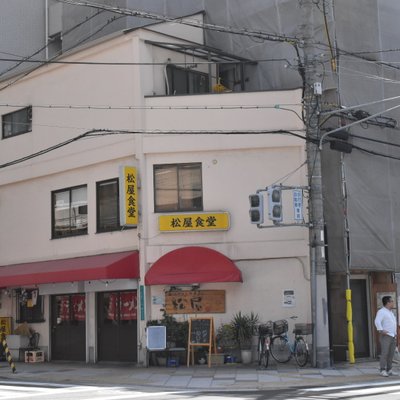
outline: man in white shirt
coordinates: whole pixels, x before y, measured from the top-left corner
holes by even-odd
[[[392,370],[392,362],[396,346],[397,326],[396,318],[392,311],[394,305],[394,301],[391,296],[384,296],[382,299],[383,307],[378,310],[375,320],[375,325],[380,335],[381,352],[380,361],[380,374],[385,377],[398,374]]]

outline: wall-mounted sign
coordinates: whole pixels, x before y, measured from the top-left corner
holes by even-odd
[[[295,293],[293,289],[287,289],[283,291],[283,307],[294,307],[296,303],[295,300]]]
[[[225,212],[209,212],[205,213],[166,214],[159,217],[159,230],[165,232],[188,231],[217,231],[228,230],[230,226],[230,222],[229,213]]]
[[[191,291],[171,291],[165,293],[165,312],[168,314],[187,314],[210,313],[225,313],[225,290],[193,290]]]
[[[138,200],[137,177],[137,171],[135,167],[124,166],[120,168],[120,226],[137,226],[138,222]]]
[[[0,335],[2,334],[9,335],[12,333],[12,329],[11,325],[12,319],[11,317],[0,317]]]

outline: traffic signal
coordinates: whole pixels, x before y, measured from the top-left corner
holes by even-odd
[[[250,195],[249,194],[250,208],[249,212],[250,216],[250,220],[252,224],[262,224],[264,221],[263,197],[263,195],[259,193]]]
[[[330,139],[334,138],[330,142],[330,149],[342,152],[348,154],[352,152],[352,148],[353,148],[352,144],[348,142],[349,136],[350,136],[349,131],[345,129],[342,129],[329,135]]]
[[[268,199],[269,205],[268,216],[270,220],[274,221],[274,223],[283,221],[282,210],[282,191],[281,187],[273,186],[268,188]]]

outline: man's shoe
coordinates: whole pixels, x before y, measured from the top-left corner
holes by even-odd
[[[390,376],[398,376],[399,375],[396,371],[395,373],[392,369],[390,370],[386,373]]]
[[[388,377],[389,375],[387,371],[386,370],[382,370],[380,373],[380,375],[384,377]]]

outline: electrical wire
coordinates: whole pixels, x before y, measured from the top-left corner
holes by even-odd
[[[367,107],[371,105],[377,104],[388,101],[396,100],[400,99],[400,96],[396,96],[388,98],[387,98],[374,101],[357,105],[346,107],[348,106],[342,106],[343,108],[335,110],[327,111],[322,111],[321,110],[320,115],[328,115],[345,113],[352,110]]]
[[[98,9],[120,14],[159,21],[177,23],[197,28],[227,33],[240,35],[263,39],[263,40],[279,42],[287,42],[291,41],[296,42],[300,42],[302,41],[295,37],[290,37],[283,35],[272,34],[261,30],[253,30],[245,28],[238,28],[215,25],[216,24],[203,23],[194,19],[170,17],[164,15],[160,15],[147,12],[121,8],[93,2],[89,1],[65,0],[57,0],[60,2],[72,5],[81,6]]]
[[[32,54],[26,57],[22,57],[20,60],[6,59],[1,59],[0,61],[16,61],[18,62],[14,65],[5,70],[0,73],[0,77],[4,75],[13,70],[23,63],[30,62],[36,62],[36,60],[31,60],[31,58],[48,48],[50,43],[49,42],[44,45],[44,46],[40,48]],[[76,29],[87,23],[100,14],[104,12],[98,9],[97,13],[96,13],[82,21],[78,23],[69,29],[62,33],[64,37],[71,33]],[[44,63],[48,62],[48,60],[43,60],[42,63]]]
[[[17,61],[23,63],[59,64],[73,65],[106,66],[137,66],[135,65],[144,66],[155,66],[159,65],[164,66],[166,62],[106,62],[84,61],[74,61],[52,60],[37,59],[33,60],[22,58],[0,58],[0,61],[4,61],[11,62]],[[268,62],[283,62],[290,63],[286,58],[279,58],[277,59],[273,58],[271,59],[258,59],[235,61],[230,61],[226,60],[220,61],[196,61],[195,64],[204,65],[219,65],[242,64],[250,64]],[[174,60],[173,65],[187,65],[189,62],[175,62]],[[96,35],[98,32],[96,30]]]
[[[307,160],[302,163],[295,169],[284,176],[278,179],[270,185],[273,186],[279,183],[282,184],[285,182],[298,171],[304,166],[307,164]]]
[[[241,135],[254,135],[277,134],[290,135],[305,140],[305,137],[292,131],[280,130],[242,131],[197,131],[193,130],[189,131],[166,131],[156,130],[152,131],[138,130],[120,130],[98,129],[93,129],[72,138],[18,159],[1,164],[0,165],[0,169],[15,165],[32,159],[53,151],[77,141],[88,138],[94,138],[103,136],[118,135],[138,135],[136,134],[144,135],[166,135],[164,134],[173,135]]]
[[[294,110],[287,108],[291,106],[296,107],[301,107],[301,103],[276,104],[266,105],[203,105],[189,106],[185,105],[179,106],[139,106],[123,105],[119,106],[103,105],[61,105],[53,104],[55,105],[25,104],[16,104],[0,103],[0,107],[21,108],[31,107],[34,108],[57,109],[98,110],[229,110],[268,109],[273,109],[294,112],[299,116]]]
[[[1,91],[13,85],[30,74],[38,69],[43,65],[47,64],[59,56],[59,54],[58,54],[53,57],[39,65],[24,73],[18,76],[13,80],[12,80],[5,85],[1,87],[0,86],[0,91]],[[108,21],[104,24],[100,28],[69,48],[63,51],[69,51],[71,50],[77,46],[88,40],[92,37],[97,34],[111,23],[113,23],[116,19],[112,19],[111,21]]]

